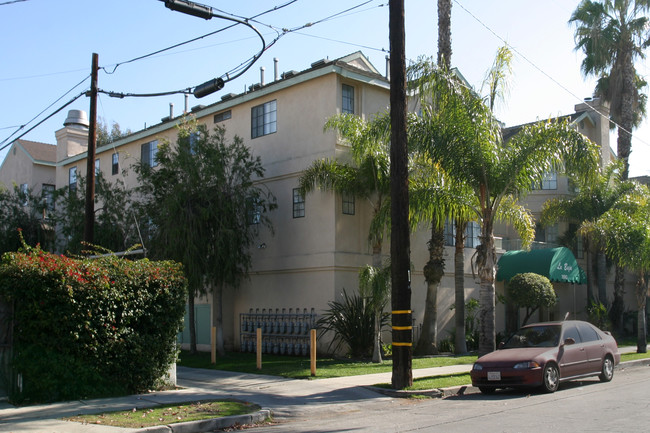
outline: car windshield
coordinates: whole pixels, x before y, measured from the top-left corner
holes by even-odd
[[[553,347],[558,345],[561,329],[561,325],[544,325],[542,326],[534,326],[522,328],[510,337],[503,347],[504,348],[543,347]]]

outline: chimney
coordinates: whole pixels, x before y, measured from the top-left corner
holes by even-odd
[[[64,127],[55,132],[57,143],[57,161],[61,161],[69,157],[77,155],[88,151],[88,145],[89,123],[86,112],[82,110],[69,110],[68,115],[64,122]]]
[[[186,114],[188,113],[189,101],[189,95],[186,93],[184,96],[184,114]]]
[[[276,56],[274,59],[274,80],[277,81],[278,81],[280,77],[279,72],[279,60]]]
[[[263,67],[260,67],[260,80],[261,86],[264,86],[265,84],[265,67],[261,66]]]
[[[170,114],[169,115],[170,120],[174,118],[174,105],[175,104],[171,103],[168,105],[170,106],[169,111]]]
[[[385,57],[386,61],[386,72],[385,76],[387,80],[390,80],[390,58],[388,55]]]

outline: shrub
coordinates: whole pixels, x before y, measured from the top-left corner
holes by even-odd
[[[374,311],[370,303],[364,302],[363,298],[355,294],[350,296],[343,289],[343,301],[329,301],[329,309],[318,319],[317,324],[321,335],[331,331],[334,336],[327,350],[339,351],[344,342],[347,346],[349,355],[355,358],[368,357],[372,355],[374,339]],[[382,328],[388,321],[388,313],[382,313],[381,324]]]
[[[555,305],[557,301],[557,297],[552,284],[547,277],[534,273],[520,273],[512,277],[508,285],[508,295],[510,300],[516,305],[521,308],[526,308],[526,315],[521,326],[525,325],[535,311],[542,307],[551,307]]]
[[[186,288],[181,266],[173,262],[131,261],[111,256],[94,259],[74,259],[44,252],[39,248],[26,247],[21,252],[4,254],[0,266],[0,297],[13,304],[13,320],[14,330],[12,367],[14,373],[22,376],[22,387],[11,394],[12,400],[49,401],[95,397],[141,392],[152,388],[176,359],[175,343],[184,313]]]

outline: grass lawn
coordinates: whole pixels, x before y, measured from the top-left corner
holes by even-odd
[[[272,375],[300,379],[311,378],[309,358],[267,355],[262,355],[262,370],[256,370],[256,355],[252,353],[230,352],[224,357],[217,357],[217,364],[210,364],[210,353],[200,353],[193,355],[186,351],[182,351],[177,365],[195,368],[202,368],[247,373]],[[392,360],[386,360],[380,364],[355,360],[324,358],[317,360],[316,378],[330,378],[388,372],[392,372]],[[412,362],[413,369],[463,364],[471,364],[476,360],[476,356],[438,356],[423,358],[414,358]]]
[[[259,406],[244,402],[227,400],[225,401],[211,401],[180,403],[166,406],[160,406],[122,411],[111,412],[99,414],[81,415],[64,419],[68,421],[128,428],[138,428],[217,418],[228,416],[246,414],[259,410]]]

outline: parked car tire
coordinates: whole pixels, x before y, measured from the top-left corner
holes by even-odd
[[[603,362],[601,375],[600,373],[599,378],[601,382],[608,382],[612,380],[614,373],[614,361],[610,356],[606,356]]]
[[[559,386],[560,376],[558,366],[552,363],[547,363],[544,368],[543,374],[542,387],[543,391],[548,393],[552,393],[556,391]]]

